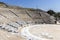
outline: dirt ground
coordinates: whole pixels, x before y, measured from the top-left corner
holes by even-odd
[[[40,25],[40,26],[37,26],[30,29],[30,33],[38,37],[40,37],[41,36],[41,33],[49,33],[50,35],[52,35],[52,39],[49,39],[49,40],[60,40],[60,25],[52,25],[52,24],[51,25]],[[47,38],[48,39],[48,38]]]
[[[45,24],[43,25],[39,25],[41,26],[36,25],[36,27],[31,27],[29,31],[30,31],[30,33],[38,37],[40,37],[42,32],[43,34],[45,32],[46,34],[46,32],[52,35],[53,39],[46,38],[46,39],[53,40],[60,40],[60,25],[53,25],[55,24],[51,25],[53,24],[49,25],[50,24],[46,25]],[[18,35],[13,34],[3,30],[0,30],[0,40],[27,40],[23,38],[22,38],[20,34]],[[19,33],[21,30],[20,28]]]

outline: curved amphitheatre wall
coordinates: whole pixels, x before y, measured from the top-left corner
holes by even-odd
[[[54,22],[55,21],[54,18],[51,19],[49,14],[49,15],[44,11],[39,9],[33,9],[33,8],[22,8],[22,7],[18,7],[18,6],[11,6],[4,3],[2,3],[0,5],[2,5],[3,7],[0,7],[0,15],[12,21],[14,21],[16,22],[17,20],[30,21],[34,23],[47,23],[47,24],[54,24],[55,22]],[[4,5],[6,5],[4,6]],[[5,7],[6,6],[6,7]]]
[[[18,33],[18,29],[19,31],[22,29],[19,29],[21,27],[22,28],[23,25],[30,24],[44,24],[42,23],[50,24],[54,24],[55,23],[53,18],[52,20],[50,17],[50,15],[49,15],[45,12],[39,9],[39,10],[31,8],[24,8],[15,6],[11,6],[3,4],[4,5],[0,6],[0,29],[1,29],[5,30],[9,32]],[[3,25],[3,26],[2,27],[2,25]]]
[[[9,26],[9,28],[11,27],[15,29],[15,28],[18,29],[18,27],[23,26],[27,24],[44,24],[42,23],[50,24],[54,24],[55,22],[54,18],[50,18],[52,17],[44,11],[39,9],[28,8],[24,8],[15,6],[11,6],[7,5],[5,8],[3,5],[5,5],[4,3],[2,6],[4,7],[0,7],[0,24],[6,24],[7,27]],[[4,28],[3,27],[3,29],[4,29]],[[8,28],[7,28],[7,29],[8,29]]]

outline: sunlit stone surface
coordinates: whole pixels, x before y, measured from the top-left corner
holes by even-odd
[[[36,39],[41,40],[60,40],[60,25],[56,24],[58,25],[54,24],[47,24],[41,25],[42,24],[38,25],[34,25],[24,28],[23,27],[23,32],[22,33],[24,34],[21,34],[25,37],[23,38],[27,37],[25,38],[36,40]]]
[[[7,5],[7,4],[3,3],[0,2],[0,40],[41,40],[42,38],[44,40],[46,39],[47,40],[48,39],[54,40],[55,37],[59,40],[59,37],[56,36],[56,35],[59,35],[60,33],[58,33],[59,31],[58,27],[57,28],[58,30],[56,30],[54,28],[56,28],[54,25],[54,28],[52,26],[50,27],[47,26],[46,25],[43,27],[42,26],[38,26],[33,28],[33,25],[36,25],[36,24],[55,24],[55,18],[53,16],[50,16],[49,14],[42,10],[41,9],[34,9],[34,8],[23,8],[23,7],[18,7],[18,6],[11,6],[11,5]],[[29,28],[26,29],[23,28],[29,27]],[[57,33],[55,33],[54,31],[57,31]],[[32,27],[31,29],[30,27]],[[31,35],[33,35],[32,37]],[[29,32],[28,29],[29,29]],[[46,30],[44,31],[44,30]],[[50,31],[48,32],[48,31]],[[54,32],[52,33],[52,32]],[[30,33],[32,33],[30,34]],[[34,35],[36,35],[34,36]],[[37,37],[37,36],[39,36]],[[32,26],[31,26],[32,25]],[[50,25],[49,25],[50,26]],[[30,26],[30,27],[29,26]],[[45,26],[46,26],[46,27]],[[57,34],[58,33],[58,34]],[[56,35],[55,34],[56,34]],[[40,37],[41,36],[41,37]],[[56,40],[56,39],[55,40]]]

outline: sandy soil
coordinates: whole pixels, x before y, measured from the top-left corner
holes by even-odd
[[[30,30],[29,30],[31,34],[36,35],[34,36],[40,37],[42,33],[50,33],[48,34],[52,35],[52,39],[51,39],[44,37],[45,38],[51,40],[60,40],[60,25],[54,25],[50,24],[52,25],[42,25],[38,26],[38,25],[35,27],[30,28]]]

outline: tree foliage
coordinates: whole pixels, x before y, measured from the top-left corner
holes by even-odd
[[[55,14],[54,17],[60,17],[60,12],[59,12]]]
[[[52,10],[48,10],[47,13],[51,15],[54,15],[56,13]]]

